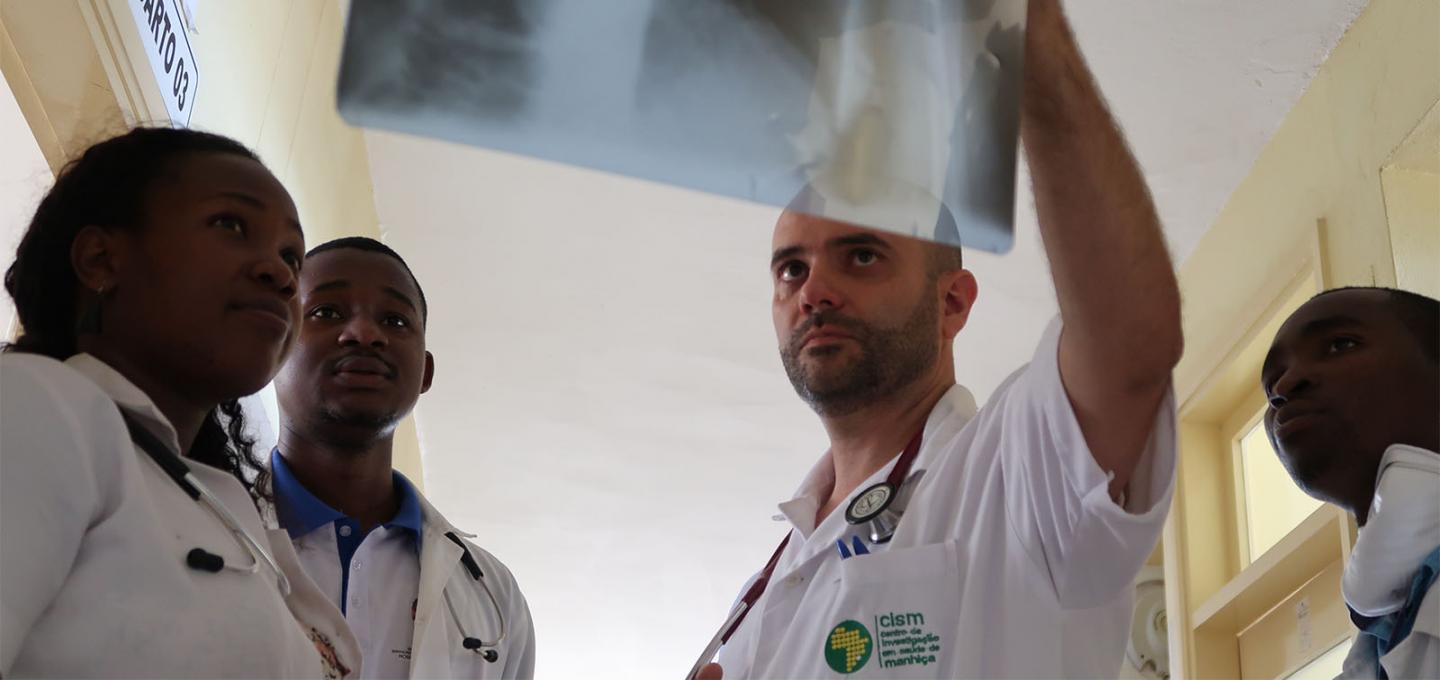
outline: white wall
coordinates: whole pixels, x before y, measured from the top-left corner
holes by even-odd
[[[0,271],[7,269],[13,261],[16,247],[40,199],[53,181],[53,175],[37,144],[7,82],[0,90],[0,150],[4,150],[0,165]],[[14,335],[14,308],[8,294],[0,294],[0,337],[8,339]]]

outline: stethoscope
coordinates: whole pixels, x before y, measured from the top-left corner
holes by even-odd
[[[872,544],[883,544],[892,539],[905,510],[896,503],[901,491],[919,478],[919,473],[912,477],[908,475],[920,448],[924,427],[913,436],[885,480],[862,490],[846,508],[845,519],[849,525],[867,524]],[[791,535],[787,534],[750,587],[736,604],[722,626],[707,646],[686,677],[692,680],[736,631],[765,590]]]
[[[468,635],[450,598],[448,587],[442,590],[444,600],[451,617],[462,637],[462,646],[466,649],[478,653],[486,662],[495,663],[499,657],[497,649],[507,637],[507,626],[502,608],[486,582],[483,574],[464,542],[452,531],[444,535],[461,548],[461,562],[474,580],[480,584],[491,602],[499,622],[500,635],[493,643],[486,643],[479,638]]]
[[[262,561],[275,575],[282,598],[290,594],[290,585],[288,579],[277,563],[259,543],[246,531],[218,498],[191,474],[190,468],[179,456],[172,452],[156,437],[121,408],[120,413],[134,442],[188,495],[209,510],[230,532],[251,557],[251,564],[244,566],[228,565],[223,557],[198,546],[190,550],[185,557],[186,565],[195,570],[217,573],[224,569],[249,573],[258,573]]]

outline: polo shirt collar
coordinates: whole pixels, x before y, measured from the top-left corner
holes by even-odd
[[[421,535],[423,530],[423,513],[418,494],[408,479],[398,472],[392,472],[395,490],[399,498],[399,507],[395,516],[389,521],[383,524],[388,528],[404,528],[414,532],[417,537]]]
[[[276,447],[272,450],[271,467],[276,510],[279,521],[292,539],[297,539],[325,525],[349,518],[341,512],[331,507],[308,490],[295,476]],[[424,514],[418,493],[411,482],[400,473],[392,471],[394,487],[399,499],[399,506],[395,516],[381,525],[388,529],[402,528],[413,532],[417,540],[423,533]]]
[[[344,514],[332,508],[312,494],[293,474],[277,448],[272,450],[271,465],[276,512],[281,525],[292,539],[298,539],[321,527],[344,518]]]

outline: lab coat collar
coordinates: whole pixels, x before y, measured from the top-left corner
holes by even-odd
[[[420,581],[416,605],[416,615],[413,634],[414,646],[417,652],[426,646],[425,641],[436,635],[443,636],[447,618],[443,603],[444,589],[452,578],[470,579],[469,575],[461,566],[462,548],[444,535],[451,532],[463,538],[473,538],[474,534],[462,531],[449,522],[418,492],[415,497],[424,520],[423,545],[420,556]],[[438,655],[419,653],[412,658],[410,678],[434,677],[443,674],[435,664],[444,664]]]
[[[173,453],[182,455],[178,442],[178,437],[173,426],[146,394],[119,372],[99,359],[86,353],[79,353],[67,359],[64,363],[90,380],[122,409],[135,418]]]
[[[419,536],[423,533],[424,512],[420,504],[419,493],[408,479],[398,471],[393,471],[393,482],[399,498],[399,507],[395,516],[384,525],[388,528],[398,527],[408,529]]]
[[[289,536],[283,528],[266,528],[266,536],[274,558],[291,583],[291,592],[285,599],[298,624],[304,629],[324,659],[327,651],[334,652],[335,660],[326,660],[327,664],[336,662],[349,670],[348,674],[342,673],[341,678],[364,678],[361,667],[363,661],[359,642],[345,621],[344,615],[324,594],[304,570]]]
[[[815,515],[834,486],[835,478],[831,452],[827,450],[808,473],[791,499],[778,505],[782,514],[806,539],[816,530]],[[914,471],[924,469],[933,458],[936,447],[931,445],[936,427],[951,418],[959,418],[964,422],[971,420],[977,412],[976,402],[970,391],[959,383],[950,387],[936,404],[927,418],[922,437],[922,447],[913,464]],[[854,490],[852,494],[884,479],[893,467],[900,455],[898,451],[890,461]]]
[[[422,494],[415,492],[414,497],[419,509],[425,534],[433,534],[443,537],[446,532],[453,532],[463,538],[475,538],[475,534],[463,531],[449,522],[441,513],[428,502]],[[453,544],[447,538],[445,542]]]
[[[1427,555],[1440,546],[1440,507],[1436,503],[1440,487],[1440,453],[1416,447],[1396,444],[1386,450],[1378,467],[1374,494],[1366,526],[1362,528],[1342,577],[1342,593],[1350,608],[1364,617],[1383,616],[1398,610],[1404,605],[1414,575]]]
[[[331,507],[316,497],[294,476],[277,447],[271,451],[271,479],[276,515],[291,539],[298,539],[323,526],[343,518],[343,513]]]

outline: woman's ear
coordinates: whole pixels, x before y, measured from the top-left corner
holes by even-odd
[[[72,268],[82,288],[93,291],[113,288],[119,278],[123,258],[116,232],[112,229],[91,225],[82,228],[72,242],[70,256]]]

